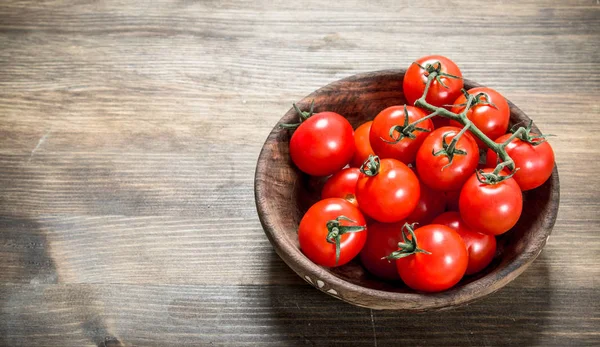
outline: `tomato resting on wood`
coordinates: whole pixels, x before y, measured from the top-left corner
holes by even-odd
[[[364,246],[367,238],[366,223],[364,217],[357,207],[342,198],[330,198],[322,200],[311,206],[302,219],[299,226],[298,235],[300,247],[303,253],[311,260],[320,265],[331,267],[344,265],[354,258]]]
[[[493,259],[496,251],[496,240],[494,236],[477,232],[469,228],[460,216],[459,212],[447,212],[440,215],[433,220],[432,224],[439,224],[448,226],[457,232],[462,238],[467,248],[468,254],[468,265],[465,274],[470,275],[479,272],[489,265]]]
[[[350,163],[350,167],[361,167],[364,162],[370,155],[374,155],[374,152],[370,144],[370,140],[369,139],[371,126],[374,121],[369,121],[359,126],[355,131],[354,136],[355,145],[356,149],[353,157]]]
[[[399,126],[403,127],[425,117],[426,113],[421,109],[411,106],[391,106],[380,112],[372,122],[369,138],[371,146],[376,155],[383,159],[389,158],[396,159],[406,164],[413,162],[420,145],[421,145],[427,136],[429,131],[433,130],[433,124],[431,120],[427,119],[415,125],[422,130],[415,129],[411,134],[412,138],[409,136],[402,135],[401,131],[391,131],[394,127]]]
[[[521,215],[523,202],[521,189],[513,178],[508,178],[498,183],[488,184],[480,182],[478,178],[478,174],[473,174],[464,185],[461,191],[459,199],[459,208],[461,217],[471,229],[483,233],[493,235],[500,235],[511,229],[517,222]],[[488,173],[493,172],[493,169],[485,169],[481,172]],[[507,175],[503,171],[502,175]]]
[[[356,184],[361,173],[359,168],[346,168],[336,173],[327,180],[322,190],[321,197],[323,199],[336,197],[345,199],[354,204],[357,205],[356,196]]]
[[[463,87],[462,73],[456,64],[451,60],[443,56],[435,55],[419,58],[409,66],[405,74],[403,82],[403,91],[408,104],[412,105],[424,94],[426,85],[430,71],[437,70],[441,73],[438,79],[433,80],[426,96],[425,100],[432,105],[438,107],[442,107],[446,105],[451,105],[454,100],[459,96]],[[447,75],[457,76],[456,78]],[[427,71],[428,65],[430,66]]]
[[[348,164],[354,154],[355,149],[353,128],[347,120],[339,114],[332,112],[321,112],[311,116],[300,124],[293,134],[290,141],[290,156],[295,165],[302,171],[313,176],[326,176],[334,173],[338,171]]]
[[[432,132],[425,140],[417,153],[416,164],[419,177],[423,183],[437,190],[447,191],[458,190],[464,183],[476,170],[479,159],[479,154],[478,147],[470,134],[463,133],[452,149],[450,145],[452,141],[461,130],[455,127],[443,127]]]
[[[493,140],[506,133],[508,128],[510,116],[510,108],[505,98],[493,89],[485,87],[479,87],[468,90],[468,94],[476,96],[480,94],[475,103],[466,113],[467,118],[472,121],[474,125],[492,140]],[[451,111],[458,114],[464,111],[467,100],[465,95],[461,95],[454,101],[454,105]],[[480,148],[485,148],[485,144],[478,138],[474,138]],[[450,121],[452,126],[463,127],[460,123],[456,121]]]
[[[396,264],[399,275],[406,285],[415,290],[427,292],[438,292],[450,288],[459,282],[464,275],[468,265],[468,254],[465,244],[460,235],[448,226],[436,224],[430,224],[417,229],[413,233],[411,225],[405,225],[405,231],[410,233],[405,241],[399,244],[399,250],[391,254],[388,258],[397,259]]]
[[[356,195],[358,203],[362,211],[370,217],[380,222],[384,222],[388,223],[401,221],[410,215],[415,208],[420,196],[420,186],[417,177],[407,165],[395,159],[380,159],[372,156],[368,159],[358,180],[356,188]]]
[[[405,222],[391,223],[380,223],[376,222],[368,225],[369,232],[364,246],[360,253],[360,258],[363,265],[369,272],[378,277],[390,280],[396,280],[400,279],[397,269],[395,260],[389,260],[384,258],[398,249],[398,243],[402,241],[402,227]]]
[[[534,139],[531,144],[518,138],[514,138],[505,148],[506,152],[511,158],[518,169],[513,177],[523,191],[531,190],[540,186],[551,176],[554,166],[554,153],[550,145],[544,139]],[[496,166],[498,158],[496,153],[490,149],[487,154],[486,166],[492,168]],[[494,140],[496,143],[501,144],[508,140],[512,134],[506,134]]]

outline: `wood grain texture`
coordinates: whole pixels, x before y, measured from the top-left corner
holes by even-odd
[[[595,345],[599,339],[600,217],[600,159],[593,136],[600,131],[599,74],[593,73],[600,62],[600,7],[595,0],[487,2],[475,5],[466,0],[414,2],[380,1],[297,2],[275,1],[29,1],[5,0],[0,6],[0,346],[33,346],[296,345],[396,345],[400,339],[415,345],[504,345],[574,346]],[[546,132],[559,135],[551,139],[561,177],[561,204],[555,228],[542,254],[524,274],[497,293],[462,309],[408,317],[356,308],[332,299],[302,282],[274,253],[256,217],[252,185],[256,160],[264,140],[291,103],[323,85],[360,72],[406,67],[416,57],[432,53],[444,54],[457,61],[466,77],[497,89],[529,115]]]

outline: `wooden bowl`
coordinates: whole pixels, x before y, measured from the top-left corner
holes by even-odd
[[[517,225],[511,230],[498,238],[498,249],[494,260],[482,273],[464,278],[459,284],[447,291],[432,294],[415,292],[401,283],[384,282],[369,274],[362,266],[358,258],[343,266],[336,268],[326,268],[315,264],[300,251],[296,230],[303,215],[313,203],[319,200],[323,179],[312,178],[298,170],[291,161],[288,149],[291,133],[281,129],[276,125],[268,137],[259,156],[255,176],[255,197],[259,217],[266,234],[279,256],[302,278],[323,292],[355,305],[375,309],[398,309],[412,311],[422,311],[459,306],[483,297],[501,288],[521,274],[540,253],[546,243],[556,219],[559,203],[559,179],[556,167],[548,181],[541,187],[524,193],[524,206],[522,215]],[[377,72],[359,74],[332,83],[310,94],[298,103],[300,109],[307,110],[311,101],[315,100],[315,111],[334,111],[346,117],[355,128],[364,122],[372,119],[384,108],[405,103],[402,86],[405,70],[386,70]],[[523,112],[509,101],[511,112],[511,125],[518,122],[525,124],[530,120]],[[298,116],[291,108],[278,123],[297,123]],[[476,83],[465,80],[465,89],[477,87]]]

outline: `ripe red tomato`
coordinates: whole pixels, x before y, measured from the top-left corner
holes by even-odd
[[[436,68],[438,63],[441,63],[441,72],[459,77],[460,78],[454,78],[442,75],[440,79],[445,85],[440,84],[438,80],[433,80],[431,84],[426,97],[426,101],[434,106],[441,107],[445,105],[450,105],[460,94],[463,87],[463,83],[461,71],[455,63],[444,56],[433,55],[420,58],[407,69],[403,82],[403,91],[408,104],[414,105],[415,101],[423,95],[425,88],[429,73],[422,68],[431,63]]]
[[[341,198],[329,198],[318,202],[309,208],[299,224],[298,235],[300,248],[308,258],[317,264],[329,267],[340,266],[347,263],[359,254],[367,239],[366,223],[362,214],[356,206]],[[337,228],[339,235],[339,259],[336,263],[336,238],[332,234],[333,228]],[[354,230],[358,230],[360,226],[365,227],[362,231],[352,231],[344,232],[348,227],[354,227]]]
[[[461,191],[459,199],[459,209],[462,218],[467,224],[472,229],[485,234],[498,235],[502,234],[510,229],[517,223],[522,211],[522,196],[521,189],[513,178],[509,178],[496,184],[485,184],[478,181],[477,174],[473,174],[464,185]],[[491,173],[494,169],[484,169],[482,172]]]
[[[479,87],[468,90],[468,94],[472,95],[476,95],[480,93],[485,93],[488,97],[488,101],[495,105],[496,108],[485,103],[473,105],[467,112],[467,117],[472,121],[475,126],[491,139],[493,140],[506,133],[509,124],[510,114],[510,108],[505,98],[493,89],[485,87]],[[465,108],[465,106],[456,106],[461,104],[465,104],[467,100],[464,95],[460,95],[455,101],[451,111],[455,113],[461,113]],[[478,138],[474,138],[480,148],[485,148],[484,143]],[[463,126],[457,121],[451,121],[451,125],[461,127]],[[483,96],[478,99],[484,100]]]
[[[408,247],[402,248],[398,251],[402,257],[396,260],[397,269],[401,278],[409,287],[419,291],[430,292],[437,292],[445,290],[457,284],[464,275],[468,264],[468,253],[464,242],[458,233],[447,226],[436,224],[431,224],[414,230],[414,239],[412,235],[408,237]],[[417,252],[407,256],[400,253],[411,253],[416,249],[420,249],[428,253]]]
[[[354,138],[356,150],[354,155],[350,163],[350,167],[361,167],[366,160],[369,156],[375,154],[371,147],[369,137],[372,121],[369,121],[359,126],[355,131]]]
[[[490,264],[494,257],[496,250],[496,238],[492,235],[484,234],[474,231],[467,226],[460,216],[459,212],[447,212],[440,215],[433,220],[432,224],[439,224],[448,226],[457,232],[462,238],[467,248],[468,254],[468,265],[466,271],[466,275],[474,274],[482,270]]]
[[[454,127],[443,127],[432,132],[425,140],[417,152],[416,165],[419,177],[423,183],[437,190],[447,191],[458,190],[464,183],[476,170],[479,159],[479,154],[478,147],[470,134],[464,133],[459,139],[456,144],[455,149],[462,152],[453,154],[453,159],[451,165],[448,156],[443,154],[434,155],[446,150],[442,144],[442,140],[447,146],[458,133],[461,129]]]
[[[505,148],[507,153],[515,163],[515,167],[520,168],[513,177],[523,191],[534,189],[540,186],[551,176],[554,165],[554,153],[550,145],[546,142],[536,141],[532,144],[517,138],[512,140]],[[497,154],[491,150],[488,149],[486,166],[492,168],[497,165]],[[494,141],[500,144],[505,142],[512,134],[505,134]]]
[[[357,205],[356,198],[356,186],[360,173],[360,169],[356,168],[346,168],[336,173],[327,180],[323,188],[321,195],[321,199],[332,198],[342,198],[356,205]]]
[[[290,155],[293,162],[301,171],[313,176],[326,176],[335,173],[344,167],[351,159],[355,150],[353,129],[349,122],[339,114],[332,112],[322,112],[313,115],[300,124],[300,125],[295,131],[290,141]]]
[[[420,184],[420,197],[416,207],[413,211],[407,218],[408,224],[417,223],[420,225],[424,225],[428,224],[437,216],[445,211],[446,203],[446,197],[444,192],[435,190],[424,184]]]
[[[371,146],[376,155],[383,159],[388,158],[396,159],[406,164],[413,162],[418,149],[427,136],[429,131],[433,130],[433,125],[430,118],[415,125],[428,131],[415,130],[413,139],[406,136],[396,143],[387,143],[393,141],[400,137],[400,132],[394,132],[392,138],[390,135],[390,129],[395,126],[409,124],[417,120],[425,117],[426,113],[421,109],[411,106],[391,106],[380,112],[372,122],[369,138]],[[406,114],[408,114],[408,123],[406,123]]]
[[[360,253],[360,258],[363,265],[369,272],[378,277],[390,280],[399,280],[400,278],[396,266],[396,260],[382,259],[398,249],[398,243],[402,241],[402,227],[404,222],[398,223],[374,223],[368,225],[369,232],[367,236],[367,240],[363,248]]]
[[[397,222],[406,218],[415,208],[420,196],[420,187],[419,182],[415,174],[406,165],[399,161],[394,159],[380,159],[377,157],[370,157],[372,169],[365,170],[359,177],[356,188],[356,195],[358,203],[362,211],[370,217],[380,222],[387,222],[385,223]]]

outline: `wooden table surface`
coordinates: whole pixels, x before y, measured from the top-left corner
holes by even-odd
[[[309,345],[322,346],[461,345],[578,346],[600,344],[600,157],[596,138],[600,132],[600,5],[598,1],[528,1],[475,3],[466,0],[401,3],[397,1],[161,1],[30,1],[4,0],[0,7],[0,342],[4,346],[106,346]],[[258,153],[271,128],[293,103],[320,86],[355,73],[408,66],[413,59],[430,53],[446,54],[459,64],[465,77],[496,88],[528,114],[552,139],[561,180],[561,206],[554,231],[543,253],[523,275],[497,293],[461,309],[412,315],[353,307],[317,291],[297,277],[275,254],[258,221],[253,197],[253,176]]]

